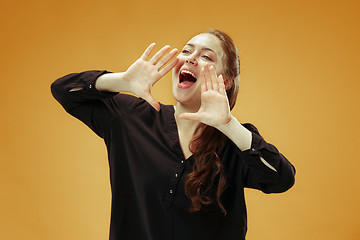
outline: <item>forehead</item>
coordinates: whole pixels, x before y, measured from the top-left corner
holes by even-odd
[[[207,33],[203,33],[195,36],[190,40],[186,43],[189,44],[194,45],[195,48],[199,48],[204,49],[208,48],[215,52],[219,57],[222,57],[223,55],[223,51],[220,40],[215,36],[211,34]]]

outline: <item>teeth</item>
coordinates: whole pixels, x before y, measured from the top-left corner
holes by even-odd
[[[187,70],[182,70],[181,73],[182,74],[186,73],[189,74],[195,78],[196,78],[194,74],[191,72]]]

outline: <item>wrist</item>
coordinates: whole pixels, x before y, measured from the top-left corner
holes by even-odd
[[[127,83],[124,79],[124,73],[120,72],[118,73],[109,73],[102,75],[97,79],[95,84],[95,88],[100,91],[118,92],[122,92],[127,91]]]
[[[231,130],[231,126],[235,124],[236,121],[237,123],[237,119],[230,114],[228,118],[224,121],[224,123],[215,127],[215,128],[224,133],[228,131],[230,128]]]
[[[252,133],[241,124],[235,117],[231,116],[231,120],[226,124],[222,125],[216,128],[220,131],[235,143],[241,151],[244,151],[250,149],[252,140]]]

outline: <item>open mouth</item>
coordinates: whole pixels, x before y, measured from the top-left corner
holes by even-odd
[[[187,88],[192,86],[197,80],[197,79],[193,73],[187,70],[183,70],[180,72],[179,79],[179,86],[183,88]]]

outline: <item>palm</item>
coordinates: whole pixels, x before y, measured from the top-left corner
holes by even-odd
[[[202,87],[201,100],[201,105],[199,110],[195,113],[183,113],[180,117],[184,119],[199,121],[205,124],[210,126],[217,127],[226,124],[230,121],[231,117],[230,109],[225,89],[224,81],[222,76],[217,77],[215,73],[215,69],[211,66],[210,68],[206,66],[201,72]]]
[[[156,66],[140,58],[137,61],[132,64],[126,72],[127,75],[131,76],[130,85],[130,91],[137,95],[141,97],[142,96],[147,93],[150,93],[152,87],[161,77],[161,76]]]
[[[154,42],[148,47],[140,58],[131,65],[125,73],[124,79],[128,81],[129,91],[133,93],[142,98],[151,104],[156,110],[160,110],[159,104],[151,95],[151,90],[152,86],[174,67],[177,63],[178,59],[176,58],[170,62],[169,61],[177,54],[177,49],[173,49],[170,53],[166,54],[166,53],[170,48],[170,46],[166,46],[159,50],[150,60],[146,60],[155,46]]]
[[[213,90],[209,90],[207,91],[202,93],[201,98],[201,106],[198,112],[199,112],[200,116],[200,121],[205,124],[212,126],[215,126],[221,124],[226,124],[229,116],[228,105],[228,101],[226,96],[224,96],[218,92]]]

